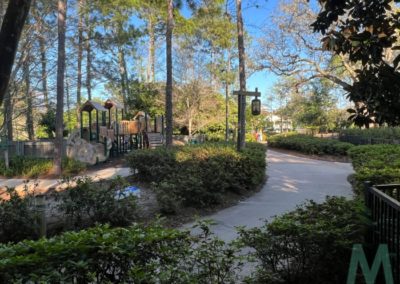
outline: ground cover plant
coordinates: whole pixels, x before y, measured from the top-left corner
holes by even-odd
[[[53,195],[57,203],[57,214],[61,217],[61,221],[58,225],[60,230],[77,230],[93,226],[96,224],[108,224],[112,226],[128,226],[136,219],[137,197],[133,195],[125,196],[123,190],[129,185],[124,178],[117,177],[109,182],[103,181],[95,183],[90,177],[72,179],[70,185],[64,190]]]
[[[138,171],[136,175],[139,180],[152,183],[152,188],[156,191],[158,200],[164,212],[173,214],[181,206],[190,206],[199,208],[221,203],[224,193],[229,191],[240,194],[254,189],[264,182],[266,165],[265,146],[255,143],[248,143],[243,152],[236,152],[234,144],[218,143],[206,143],[206,144],[176,147],[169,149],[161,148],[153,150],[137,151],[132,153],[128,158],[129,166]]]
[[[316,137],[294,133],[285,133],[283,134],[275,135],[270,137],[268,141],[268,145],[272,147],[281,148],[285,149],[298,151],[306,154],[317,155],[331,155],[342,156],[346,155],[348,150],[353,146],[352,144],[331,139],[318,138]]]
[[[38,222],[38,213],[34,206],[35,202],[33,195],[26,195],[24,199],[12,189],[7,190],[8,199],[0,198],[0,243],[17,242],[27,239],[36,239],[39,237]]]
[[[43,197],[47,199],[47,213],[45,218],[40,214],[43,209],[38,207],[40,198],[35,196],[34,192],[26,192],[22,195],[18,193],[13,189],[8,189],[7,192],[2,194],[0,201],[0,243],[15,242],[21,241],[25,239],[34,240],[40,237],[41,223],[45,221],[46,225],[47,236],[53,236],[66,231],[75,231],[94,226],[97,224],[107,224],[112,227],[121,226],[128,226],[134,222],[137,218],[137,197],[134,195],[125,195],[124,190],[128,184],[123,178],[118,177],[110,181],[102,181],[94,183],[92,179],[86,177],[84,178],[72,179],[67,182],[68,186],[62,191],[49,194]]]
[[[4,159],[0,159],[0,175],[8,177],[17,177],[32,178],[36,178],[41,175],[49,174],[53,166],[53,160],[49,159],[41,158],[37,158],[21,156],[15,156],[10,158],[9,163],[9,168],[7,169],[5,165]],[[64,158],[62,162],[63,171],[63,175],[69,175],[78,174],[84,171],[86,168],[85,164],[75,160],[68,158]]]
[[[328,197],[324,203],[318,204],[312,201],[307,202],[290,212],[277,217],[271,222],[265,222],[264,227],[240,230],[241,238],[245,245],[254,249],[254,255],[257,265],[257,273],[250,283],[279,283],[292,284],[315,283],[345,283],[347,275],[353,243],[364,243],[364,238],[369,222],[362,202],[354,200],[348,200],[342,197]]]
[[[353,167],[355,171],[355,188],[358,193],[362,190],[364,182],[369,181],[375,184],[396,183],[400,183],[400,145],[365,145],[361,146],[356,146],[349,150],[349,155],[352,161]]]
[[[364,208],[360,202],[339,197],[329,197],[324,203],[320,204],[310,201],[290,212],[280,216],[260,228],[239,229],[240,237],[232,242],[227,243],[213,236],[207,220],[195,225],[199,228],[195,234],[182,230],[166,228],[156,222],[146,226],[136,224],[123,228],[113,228],[103,225],[76,232],[68,232],[52,238],[33,241],[25,241],[15,244],[0,244],[0,283],[26,283],[30,281],[37,283],[266,283],[274,284],[281,283],[293,284],[308,283],[344,283],[353,243],[362,243],[365,229],[368,224]],[[243,279],[243,264],[247,261],[254,261],[257,272]]]
[[[69,232],[51,239],[42,239],[38,241],[26,241],[13,245],[0,245],[0,283],[26,283],[32,281],[36,283],[237,283],[237,270],[242,266],[237,255],[238,249],[233,245],[228,245],[212,236],[207,226],[201,225],[202,231],[198,236],[192,236],[186,231],[164,228],[157,224],[146,227],[136,225],[126,228],[118,228],[112,229],[107,226],[100,226],[78,232]]]

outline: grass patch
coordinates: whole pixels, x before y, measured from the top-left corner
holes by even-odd
[[[0,160],[0,175],[8,177],[17,177],[32,178],[36,178],[42,175],[47,175],[51,170],[53,166],[53,162],[51,159],[15,156],[10,158],[9,163],[9,167],[10,168],[6,169],[4,159]],[[63,171],[63,175],[68,176],[80,173],[87,169],[84,163],[68,158],[63,158],[62,165]]]

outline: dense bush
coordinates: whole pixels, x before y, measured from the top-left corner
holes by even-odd
[[[8,189],[7,194],[3,194],[0,200],[0,243],[17,242],[27,238],[31,239],[35,239],[39,237],[38,228],[38,215],[35,209],[34,197],[28,194],[24,197],[20,197],[14,189]]]
[[[26,283],[30,281],[37,283],[205,283],[234,283],[238,280],[236,271],[241,267],[236,257],[238,250],[233,246],[227,246],[221,241],[209,234],[209,230],[206,226],[198,237],[192,237],[186,232],[180,230],[166,229],[154,224],[146,228],[137,225],[125,229],[121,228],[111,229],[106,226],[97,227],[84,231],[66,233],[52,239],[42,239],[38,241],[26,241],[13,245],[6,245],[0,246],[0,283]]]
[[[388,139],[400,139],[400,127],[383,127],[379,128],[375,128],[363,129],[358,128],[341,130],[340,133],[341,136],[347,135],[348,136],[358,136],[366,138]]]
[[[118,177],[110,182],[105,181],[94,183],[89,177],[72,180],[69,186],[64,190],[57,193],[55,197],[58,202],[57,210],[59,215],[61,215],[65,221],[63,230],[76,230],[92,226],[97,223],[102,224],[109,224],[113,226],[126,226],[132,223],[136,217],[136,198],[134,195],[126,196],[123,195],[123,190],[129,184],[122,178]]]
[[[373,184],[396,183],[400,183],[400,145],[366,145],[362,146],[358,146],[354,147],[349,151],[349,155],[356,173],[355,175],[356,185],[355,187],[358,192],[363,188],[363,182],[368,181],[372,182]]]
[[[173,212],[182,204],[188,206],[201,207],[220,203],[225,192],[229,191],[239,193],[253,189],[264,181],[266,164],[265,157],[265,148],[262,144],[249,143],[244,151],[239,153],[235,150],[234,145],[222,143],[216,144],[206,144],[172,148],[168,149],[161,148],[153,150],[137,151],[132,153],[127,159],[132,169],[137,169],[137,176],[140,180],[153,183],[153,187],[157,193],[158,199],[165,212]]]
[[[348,150],[353,146],[352,144],[338,141],[336,140],[319,138],[306,135],[296,134],[291,133],[287,134],[282,134],[271,136],[268,141],[268,146],[298,151],[308,154],[317,155],[346,155]]]
[[[10,158],[9,162],[9,166],[8,170],[5,166],[4,158],[0,160],[0,175],[9,177],[22,176],[26,178],[36,178],[41,175],[45,175],[49,173],[53,166],[53,162],[51,159],[39,158],[28,157],[22,156],[15,156]],[[85,164],[75,160],[68,158],[64,158],[62,162],[63,171],[63,175],[77,174],[85,170],[86,168]]]
[[[328,197],[324,203],[320,204],[310,201],[300,206],[295,210],[278,217],[270,223],[266,222],[262,228],[241,229],[240,234],[243,241],[246,245],[254,249],[255,258],[258,262],[257,275],[252,283],[283,283],[287,284],[320,283],[345,283],[353,244],[363,242],[363,237],[368,225],[368,220],[365,214],[365,210],[361,202],[338,197]]]

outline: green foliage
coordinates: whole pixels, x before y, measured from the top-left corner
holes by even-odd
[[[96,223],[105,224],[107,223],[113,226],[126,226],[130,224],[135,220],[136,214],[136,197],[132,195],[128,196],[124,196],[122,190],[128,186],[127,182],[123,179],[119,177],[109,182],[105,182],[94,183],[89,177],[84,178],[79,178],[75,180],[70,180],[69,186],[63,191],[56,194],[56,198],[59,202],[57,208],[59,213],[64,217],[65,223],[65,229],[70,230],[76,230],[92,226]]]
[[[17,192],[13,189],[7,189],[7,195],[3,195],[0,201],[0,243],[17,242],[27,239],[34,239],[38,238],[37,213],[34,207],[34,197],[28,194],[23,197],[19,196]]]
[[[255,250],[254,255],[258,264],[258,273],[251,283],[280,283],[291,284],[314,283],[345,283],[353,244],[363,242],[363,237],[368,225],[368,220],[365,214],[365,210],[361,202],[353,200],[347,200],[342,197],[328,197],[324,203],[318,204],[313,201],[309,201],[290,212],[276,218],[271,222],[267,222],[261,228],[241,229],[240,233],[242,241],[248,246]]]
[[[344,142],[340,142],[336,140],[319,138],[306,135],[291,133],[287,134],[283,134],[271,136],[268,141],[269,146],[273,147],[282,148],[290,150],[294,150],[302,152],[307,154],[318,155],[325,155],[323,154],[332,155],[347,155],[347,151],[354,145]]]
[[[69,176],[81,173],[85,171],[86,169],[86,165],[80,161],[69,158],[63,158],[62,163],[62,172],[63,176]]]
[[[129,107],[132,111],[133,109],[147,112],[150,116],[159,115],[164,113],[163,105],[159,103],[161,99],[159,89],[157,85],[153,83],[145,83],[138,81],[131,82],[129,87],[130,91],[130,95],[127,99],[127,103]]]
[[[36,158],[20,156],[16,156],[9,159],[9,169],[6,169],[5,165],[4,160],[0,160],[0,174],[4,176],[10,177],[19,176],[23,176],[27,178],[35,178],[42,174],[46,174],[51,170],[53,163],[51,160],[42,158]]]
[[[122,228],[111,229],[107,226],[101,226],[78,232],[69,232],[55,238],[21,242],[15,245],[6,245],[0,246],[0,283],[26,283],[30,281],[37,283],[203,283],[235,283],[239,277],[236,272],[240,267],[237,256],[238,250],[232,245],[228,245],[212,236],[207,226],[201,223],[202,233],[196,237],[191,237],[188,232],[172,229],[166,229],[156,224],[145,228],[136,224],[126,229]]]
[[[399,48],[399,35],[397,31],[400,27],[399,17],[400,13],[394,0],[372,1],[339,1],[329,0],[321,2],[322,8],[316,20],[312,25],[315,32],[323,33],[323,48],[332,51],[337,54],[348,56],[350,62],[357,66],[356,75],[353,85],[346,87],[349,99],[355,103],[357,109],[352,111],[352,118],[359,126],[368,124],[372,120],[381,125],[385,123],[395,126],[400,124],[400,118],[398,114],[400,110],[400,102],[398,98],[398,91],[400,87],[400,73],[397,68],[400,61],[400,55],[395,55],[392,60],[387,60],[387,54]]]
[[[355,128],[342,130],[341,129],[340,134],[344,136],[358,136],[363,138],[382,139],[400,139],[400,128],[398,127],[381,127],[379,128],[371,128],[365,129]]]
[[[182,204],[186,206],[203,207],[220,203],[225,192],[229,191],[239,193],[253,189],[263,181],[265,176],[265,149],[264,145],[249,143],[244,151],[239,153],[235,151],[234,145],[221,143],[179,147],[168,149],[161,148],[153,150],[137,151],[129,155],[128,161],[132,168],[138,171],[137,177],[142,181],[153,182],[153,187],[157,193],[158,199],[165,212],[172,213]]]
[[[358,193],[362,193],[363,185],[364,181],[369,181],[375,184],[400,183],[400,145],[365,145],[363,146],[357,146],[349,150],[349,155],[356,173],[355,176],[356,183],[355,188]]]
[[[10,168],[6,169],[4,159],[0,160],[0,175],[11,177],[15,177],[22,176],[26,178],[36,178],[41,175],[45,175],[49,173],[53,166],[53,161],[49,159],[41,158],[37,158],[22,156],[15,156],[10,158],[9,163]],[[64,158],[62,162],[63,171],[63,175],[68,176],[74,174],[78,174],[86,169],[86,165],[78,161],[68,158]]]

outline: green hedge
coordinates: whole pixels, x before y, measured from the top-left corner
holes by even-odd
[[[5,166],[4,158],[0,160],[0,175],[8,177],[22,176],[26,178],[36,178],[41,175],[44,175],[49,173],[53,166],[53,161],[50,159],[19,156],[10,157],[8,170]],[[64,158],[62,162],[63,175],[67,175],[78,174],[86,169],[86,167],[84,163],[68,158]]]
[[[253,249],[257,267],[256,277],[252,283],[283,283],[288,284],[321,283],[329,284],[346,283],[346,280],[353,243],[364,243],[364,236],[370,223],[365,212],[362,202],[353,200],[347,200],[343,197],[328,197],[324,203],[320,204],[309,201],[290,212],[277,217],[271,222],[267,222],[261,228],[242,229],[240,233],[243,242]]]
[[[178,283],[237,283],[237,276],[236,271],[240,266],[237,260],[237,249],[233,246],[225,246],[225,243],[214,238],[206,228],[199,237],[192,237],[186,232],[179,230],[163,228],[157,225],[146,227],[135,225],[128,228],[120,228],[112,229],[106,226],[101,226],[78,232],[69,232],[51,239],[41,239],[37,241],[26,241],[13,245],[0,245],[0,283]]]
[[[356,183],[355,187],[357,191],[361,190],[364,182],[369,181],[375,184],[396,183],[400,183],[400,145],[366,145],[362,146],[357,146],[349,150],[349,155],[356,173],[355,176]]]
[[[359,129],[359,128],[341,130],[339,135],[350,136],[357,136],[365,138],[389,139],[400,139],[400,127],[382,127],[380,128]]]
[[[153,150],[136,151],[129,155],[128,160],[131,168],[137,170],[137,176],[141,181],[152,182],[159,201],[166,212],[173,212],[182,204],[187,206],[202,207],[220,203],[225,192],[229,191],[239,193],[253,189],[264,181],[266,163],[265,146],[255,143],[248,143],[246,149],[242,152],[237,152],[232,144],[219,143],[177,147],[170,149],[160,148]]]
[[[282,134],[271,136],[268,141],[268,145],[272,147],[281,148],[285,149],[298,151],[304,153],[314,155],[346,155],[348,150],[353,146],[352,144],[338,141],[336,140],[319,138],[306,135],[296,134],[291,133],[287,134]]]

